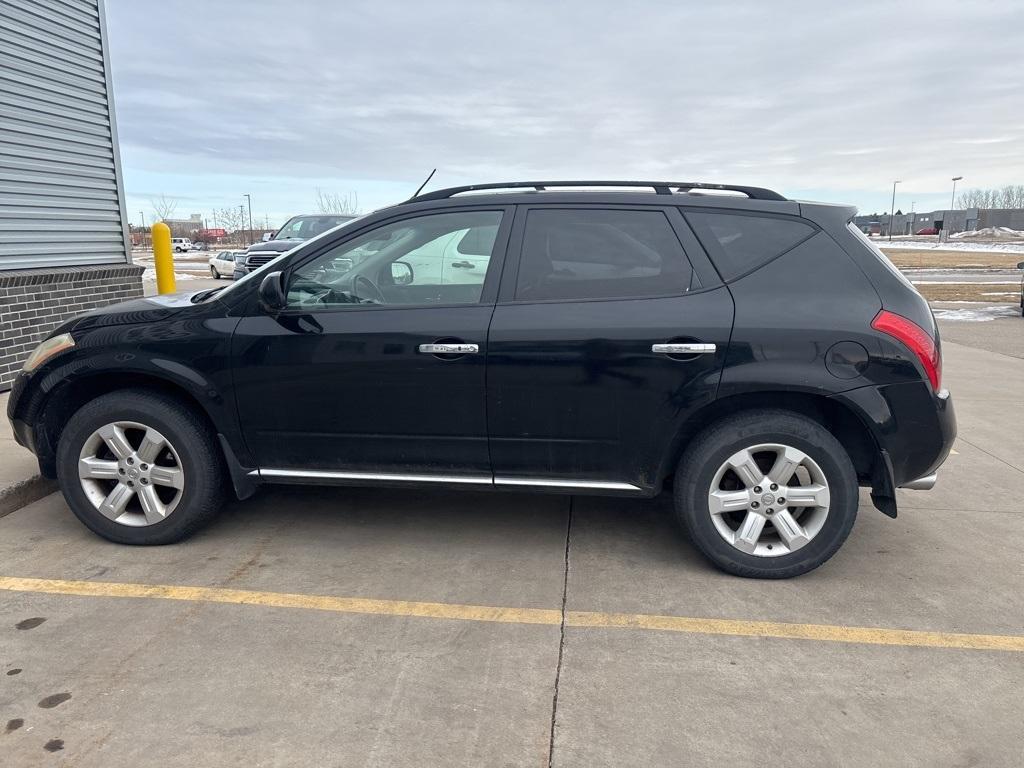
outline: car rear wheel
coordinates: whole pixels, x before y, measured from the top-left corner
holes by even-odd
[[[826,562],[842,545],[855,522],[858,504],[857,474],[843,446],[820,424],[804,416],[781,410],[765,410],[729,417],[709,427],[693,441],[680,462],[675,481],[675,505],[678,518],[697,547],[719,568],[740,576],[759,578],[786,578],[806,573]]]
[[[187,405],[173,398],[145,391],[121,390],[92,400],[72,416],[61,436],[56,454],[59,485],[74,514],[92,531],[116,543],[149,545],[173,543],[190,535],[215,514],[222,505],[224,479],[219,455],[209,428]]]
[[[211,275],[214,279],[219,279],[220,275],[218,271],[212,265],[210,269]]]

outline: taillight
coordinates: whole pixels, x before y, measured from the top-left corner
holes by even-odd
[[[939,392],[941,381],[941,358],[938,346],[932,336],[914,322],[902,316],[883,309],[876,316],[871,324],[873,328],[890,336],[901,342],[913,352],[923,366],[934,391]]]

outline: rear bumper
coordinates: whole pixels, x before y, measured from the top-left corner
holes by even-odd
[[[892,486],[899,487],[913,483],[935,473],[947,457],[956,437],[956,420],[952,399],[947,390],[936,394],[925,381],[860,388],[836,395],[834,399],[842,403],[859,415],[862,421],[871,431],[878,449],[887,455]]]
[[[937,473],[932,473],[900,486],[900,488],[911,490],[931,490],[934,486],[937,480]]]

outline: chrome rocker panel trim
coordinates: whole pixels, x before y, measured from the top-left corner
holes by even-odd
[[[268,468],[249,471],[248,475],[269,481],[278,480],[290,480],[419,483],[474,485],[506,487],[523,487],[559,489],[600,490],[642,492],[641,488],[632,484],[610,481],[568,480],[541,478],[507,477],[388,473],[374,473],[316,470],[297,470]]]

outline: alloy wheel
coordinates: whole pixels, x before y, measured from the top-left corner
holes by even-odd
[[[174,511],[181,499],[184,487],[184,471],[177,451],[167,438],[158,431],[141,423],[129,421],[117,421],[103,426],[93,432],[84,443],[79,456],[78,470],[81,486],[87,498],[102,515],[119,524],[138,527],[159,523]]]
[[[830,495],[827,479],[818,464],[803,451],[783,444],[770,443],[755,445],[739,450],[727,459],[715,473],[708,495],[709,512],[716,529],[725,541],[742,552],[761,557],[775,557],[789,554],[807,545],[821,530],[828,515]]]

